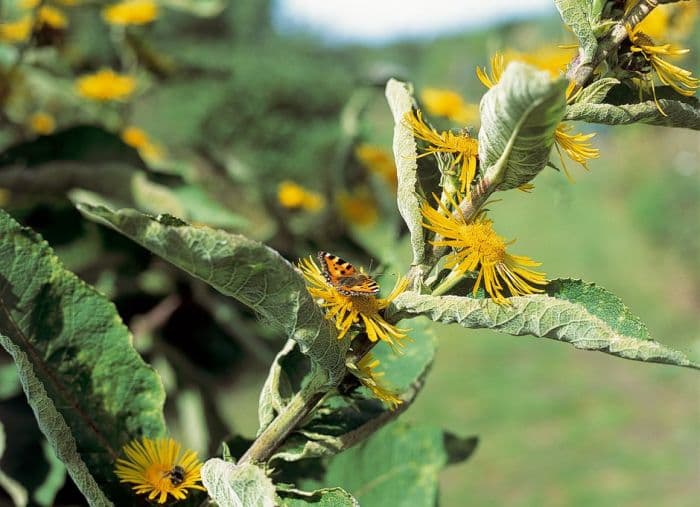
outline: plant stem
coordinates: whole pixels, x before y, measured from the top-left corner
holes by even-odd
[[[440,284],[430,295],[437,296],[443,295],[446,292],[452,288],[464,278],[463,274],[456,271],[452,271]]]

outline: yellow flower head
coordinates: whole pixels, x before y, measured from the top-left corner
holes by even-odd
[[[379,215],[375,199],[368,188],[364,187],[360,187],[351,193],[343,192],[338,195],[337,202],[339,212],[343,219],[348,223],[360,226],[369,226],[373,224],[377,221]]]
[[[136,81],[132,76],[119,74],[109,69],[103,69],[95,73],[83,76],[76,81],[76,87],[77,93],[86,98],[98,101],[118,101],[128,99],[134,91],[136,86]]]
[[[425,228],[436,233],[439,237],[431,244],[450,247],[452,251],[446,262],[445,267],[463,275],[469,272],[479,272],[472,291],[475,295],[482,282],[485,290],[497,304],[510,304],[502,292],[506,288],[512,296],[544,292],[533,285],[544,285],[546,281],[545,275],[528,268],[541,265],[527,257],[509,254],[506,249],[513,241],[507,242],[494,231],[491,220],[480,214],[472,223],[465,223],[462,217],[456,218],[444,204],[438,201],[438,209],[432,208],[428,203],[424,203],[421,211],[427,223],[422,223]],[[451,198],[451,204],[457,209],[457,203]]]
[[[40,2],[40,0],[20,0],[19,4],[18,4],[21,9],[30,10],[32,10],[38,6]]]
[[[324,207],[325,203],[323,196],[315,192],[308,190],[301,186],[289,180],[285,180],[278,185],[278,202],[284,207],[290,209],[302,209],[313,212],[318,211]]]
[[[462,97],[452,90],[433,88],[425,88],[421,94],[421,101],[425,106],[428,113],[432,115],[446,117],[453,121],[463,124],[472,123],[476,120],[478,120],[479,114],[478,106],[465,103]]]
[[[158,15],[158,5],[152,0],[125,0],[116,4],[103,8],[102,15],[106,22],[115,25],[141,25],[149,23],[155,20]]]
[[[123,449],[126,459],[118,458],[115,467],[115,472],[121,482],[131,483],[136,494],[148,494],[148,500],[155,500],[160,504],[166,503],[169,494],[176,500],[186,499],[189,489],[207,491],[200,483],[200,472],[202,465],[194,451],[181,448],[181,444],[170,438],[165,438],[154,440],[145,437],[141,441],[135,440],[125,445]]]
[[[33,25],[33,18],[29,15],[25,15],[19,20],[12,22],[0,23],[0,41],[12,43],[17,43],[26,41],[31,33]]]
[[[452,167],[461,166],[459,177],[461,186],[460,191],[469,195],[471,183],[475,177],[478,154],[478,141],[470,137],[468,133],[464,132],[457,134],[451,131],[443,131],[439,133],[433,128],[427,125],[423,119],[421,111],[411,112],[406,113],[405,120],[409,128],[411,128],[415,137],[424,141],[428,144],[419,158],[430,154],[445,153],[453,156]]]
[[[400,278],[391,293],[385,298],[377,298],[373,296],[354,296],[341,294],[337,289],[328,283],[315,262],[310,258],[304,258],[298,264],[306,281],[308,291],[320,304],[326,311],[326,318],[333,320],[339,333],[337,339],[342,339],[349,332],[353,325],[361,323],[370,341],[383,340],[393,347],[402,346],[400,341],[407,337],[406,331],[386,322],[380,313],[401,293],[406,289],[408,282],[407,278]]]
[[[396,409],[402,402],[398,395],[383,385],[380,380],[386,373],[375,370],[380,365],[380,361],[374,358],[371,353],[367,353],[357,364],[356,368],[350,368],[350,372],[353,373],[364,386],[370,390],[375,397],[383,402],[392,410]]]
[[[396,191],[397,186],[397,170],[392,156],[384,149],[378,146],[367,144],[361,144],[356,147],[355,151],[355,155],[361,164],[370,171],[379,175]]]
[[[689,49],[682,49],[674,47],[670,44],[662,44],[658,45],[647,35],[640,31],[638,27],[633,28],[627,27],[629,37],[631,44],[631,52],[640,53],[651,66],[659,80],[664,84],[669,86],[676,92],[685,96],[692,96],[700,86],[700,79],[694,78],[691,72],[668,62],[662,57],[671,57],[683,55],[689,52]],[[657,107],[661,113],[665,114],[660,107],[656,98],[653,80],[649,79]]]
[[[128,126],[122,131],[121,136],[122,140],[128,145],[138,150],[141,156],[146,160],[157,161],[162,159],[163,155],[163,151],[161,147],[153,142],[143,130],[134,126]]]
[[[37,25],[44,25],[57,30],[63,29],[68,26],[68,20],[64,13],[61,10],[54,7],[45,5],[40,8],[37,14]]]
[[[43,135],[47,135],[52,133],[55,129],[55,119],[50,115],[43,112],[39,112],[32,115],[29,119],[29,125],[32,131],[38,134]]]

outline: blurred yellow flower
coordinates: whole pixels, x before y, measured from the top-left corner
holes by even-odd
[[[0,187],[0,207],[3,207],[7,205],[10,201],[11,196],[11,192],[7,189]]]
[[[26,15],[17,21],[11,22],[0,23],[0,41],[12,43],[24,42],[28,39],[31,33],[33,25],[33,20],[31,16]]]
[[[127,144],[138,150],[142,157],[147,160],[156,161],[161,160],[163,155],[161,147],[154,143],[142,129],[134,126],[128,126],[122,131],[121,136],[122,140]]]
[[[360,144],[355,149],[355,155],[362,165],[370,171],[379,175],[396,191],[397,186],[397,170],[393,158],[389,152],[381,147],[369,144]]]
[[[21,0],[18,5],[22,9],[28,10],[32,10],[38,6],[41,0]]]
[[[136,81],[132,76],[119,74],[109,69],[103,69],[95,73],[84,76],[76,80],[76,87],[77,93],[86,98],[99,101],[118,101],[128,99],[134,91],[136,86]]]
[[[124,1],[105,7],[101,13],[106,22],[116,25],[140,25],[149,23],[155,20],[158,16],[158,5],[152,0],[124,0]]]
[[[363,296],[344,295],[327,282],[319,267],[311,258],[306,258],[299,261],[299,266],[307,284],[307,289],[312,297],[320,301],[319,305],[326,309],[326,318],[333,320],[338,331],[338,339],[343,339],[353,326],[361,322],[369,340],[373,342],[380,340],[387,342],[392,347],[402,346],[401,340],[407,337],[406,331],[386,322],[380,313],[401,293],[407,288],[408,281],[405,277],[398,279],[391,293],[385,298],[377,298],[373,295]]]
[[[277,193],[278,201],[283,207],[290,209],[303,209],[307,211],[315,212],[321,210],[325,205],[325,200],[322,195],[307,189],[289,180],[285,180],[279,184]]]
[[[503,294],[505,288],[513,296],[544,292],[541,288],[534,286],[546,284],[545,274],[528,269],[541,265],[527,257],[509,254],[505,248],[514,241],[507,242],[493,230],[492,221],[482,214],[471,223],[466,223],[463,217],[457,217],[436,197],[438,209],[432,208],[427,202],[422,205],[422,214],[426,221],[422,226],[438,235],[439,239],[430,242],[434,245],[450,247],[452,252],[447,259],[445,267],[462,276],[470,272],[478,271],[478,276],[474,284],[473,295],[483,283],[485,290],[496,303],[504,305],[511,304]],[[451,205],[458,210],[457,202],[450,197]]]
[[[460,191],[469,195],[471,183],[475,177],[478,154],[478,141],[470,137],[467,132],[455,133],[451,131],[443,131],[439,133],[425,123],[420,110],[406,113],[405,119],[409,128],[411,128],[415,137],[426,142],[428,146],[418,158],[428,155],[439,153],[445,153],[453,156],[452,167],[460,166],[459,179],[461,186]]]
[[[37,25],[45,25],[57,30],[63,29],[68,26],[68,20],[64,13],[60,9],[50,6],[43,6],[38,10],[37,17]]]
[[[338,195],[337,202],[338,209],[341,216],[348,223],[360,226],[368,226],[374,224],[378,218],[378,212],[376,200],[367,187],[360,187],[351,193],[343,192]]]
[[[670,4],[659,4],[645,17],[635,27],[654,40],[670,38],[677,41],[685,39],[691,32],[694,26],[700,7],[699,2],[695,1],[680,1]],[[626,0],[625,5],[626,11],[636,4],[638,0]]]
[[[200,475],[202,464],[193,450],[182,449],[181,444],[170,438],[163,438],[155,440],[147,438],[128,442],[123,449],[126,459],[118,458],[115,467],[115,472],[121,482],[134,484],[133,488],[136,494],[143,495],[148,494],[148,500],[163,504],[167,502],[170,494],[176,500],[186,500],[189,490],[207,491],[200,483],[202,479]]]
[[[596,133],[584,134],[571,132],[573,127],[569,124],[559,123],[554,133],[555,145],[560,157],[563,169],[568,179],[572,180],[562,156],[562,150],[572,160],[582,165],[584,169],[588,170],[587,161],[599,157],[599,150],[592,147],[590,140]],[[490,73],[478,67],[476,72],[479,80],[488,88],[495,86],[500,80],[505,69],[508,59],[497,52],[491,59],[491,69]],[[578,91],[574,83],[570,82],[566,91],[567,102],[574,101]],[[545,68],[541,70],[548,70],[553,77],[558,77],[560,72],[554,72],[560,62],[553,59],[554,65],[549,69]],[[529,64],[536,65],[537,59],[530,58]],[[520,190],[529,191],[522,188]]]
[[[386,373],[375,370],[380,365],[380,361],[374,358],[371,353],[367,353],[356,365],[356,370],[350,367],[350,372],[357,377],[362,384],[371,391],[374,396],[383,402],[392,410],[396,409],[402,402],[398,395],[383,385],[380,380]]]
[[[50,114],[43,112],[38,112],[29,117],[29,125],[32,131],[38,134],[43,135],[47,135],[52,133],[55,129],[55,119]]]
[[[451,120],[461,124],[474,123],[479,117],[479,110],[477,105],[465,103],[462,97],[454,91],[446,89],[430,88],[424,88],[421,94],[421,101],[429,114],[433,115],[446,117]]]

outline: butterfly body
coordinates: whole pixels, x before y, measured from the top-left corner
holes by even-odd
[[[359,271],[350,263],[332,254],[321,251],[318,256],[325,279],[332,286],[341,294],[348,296],[373,296],[377,294],[379,290],[378,284],[369,276]]]

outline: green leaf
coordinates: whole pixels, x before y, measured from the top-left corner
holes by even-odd
[[[341,488],[326,488],[315,490],[311,492],[306,492],[294,489],[294,490],[285,489],[282,493],[286,496],[282,498],[282,507],[305,507],[311,505],[318,507],[360,507],[359,502],[350,494]]]
[[[209,494],[220,506],[243,507],[275,507],[277,503],[275,487],[270,479],[261,468],[251,464],[237,465],[218,458],[213,458],[206,461],[201,470],[202,481]]]
[[[381,379],[383,385],[397,393],[403,402],[393,412],[363,388],[350,396],[339,395],[331,397],[319,407],[308,421],[285,441],[272,458],[289,461],[332,455],[343,451],[361,442],[405,411],[412,403],[423,386],[435,353],[435,339],[430,321],[421,319],[412,321],[410,335],[413,342],[408,344],[402,354],[396,354],[387,344],[379,344],[372,349],[373,356],[381,361],[381,365],[378,369],[385,374]],[[284,380],[297,373],[291,368],[282,369],[288,373],[282,376]],[[279,382],[280,386],[285,386],[285,382]],[[269,398],[261,395],[261,400]]]
[[[156,218],[128,209],[114,212],[104,207],[81,204],[77,207],[86,217],[111,227],[192,275],[201,279],[222,293],[233,297],[257,312],[272,325],[282,330],[299,344],[302,352],[310,357],[324,375],[327,385],[335,385],[345,373],[344,357],[348,346],[348,340],[338,340],[336,331],[308,293],[302,276],[292,265],[271,248],[242,236],[208,228],[191,226],[175,217],[163,215]]]
[[[591,103],[596,104],[601,103],[612,88],[620,83],[620,81],[611,77],[606,78],[602,78],[592,83],[585,88],[581,90],[576,99],[576,103]]]
[[[16,507],[25,507],[28,502],[28,492],[24,486],[7,475],[0,468],[0,489],[4,490]],[[0,424],[0,459],[3,455],[5,450],[6,440],[6,435],[1,421]]]
[[[500,81],[483,96],[481,103],[481,127],[478,138],[480,163],[485,171],[485,178],[500,190],[512,189],[532,180],[547,164],[554,139],[554,131],[563,118],[566,103],[565,92],[567,84],[565,79],[552,80],[548,72],[541,71],[520,62],[510,62]]]
[[[512,306],[501,306],[488,299],[454,296],[428,296],[406,291],[393,302],[400,315],[425,315],[437,322],[456,323],[467,328],[486,328],[517,336],[526,335],[549,338],[569,343],[578,349],[598,351],[631,360],[662,363],[700,369],[700,365],[691,361],[682,353],[671,349],[651,339],[646,327],[618,298],[601,287],[578,280],[563,279],[551,281],[546,288],[546,294],[508,298]]]
[[[4,212],[0,212],[0,343],[14,359],[27,398],[42,431],[78,487],[92,505],[112,505],[105,495],[122,504],[134,499],[114,474],[113,466],[123,444],[142,435],[156,437],[166,433],[162,412],[164,392],[159,378],[132,347],[132,338],[120,319],[113,304],[92,288],[64,269],[47,244],[36,234],[20,225]]]
[[[420,184],[418,179],[417,150],[416,143],[411,128],[405,124],[405,115],[413,109],[414,103],[410,85],[390,78],[386,86],[386,97],[394,119],[394,129],[393,148],[398,180],[397,200],[399,212],[406,223],[410,233],[414,265],[419,265],[424,262],[427,247],[420,209],[421,203],[421,196]]]
[[[162,4],[168,7],[176,10],[180,10],[187,13],[202,17],[212,17],[221,13],[226,6],[226,2],[223,0],[161,0]]]
[[[653,100],[638,103],[617,105],[604,103],[599,104],[585,103],[577,103],[567,107],[565,120],[576,120],[609,125],[625,125],[635,123],[643,123],[653,125],[700,130],[700,108],[697,101],[684,101],[669,99],[658,99],[659,104],[665,115],[660,112]]]
[[[352,493],[363,507],[384,507],[388,505],[395,507],[433,507],[437,504],[438,488],[438,473],[449,461],[449,453],[445,447],[445,437],[440,429],[433,427],[413,427],[404,423],[396,423],[383,429],[361,445],[335,457],[330,463],[324,482],[330,485],[337,485]]]
[[[555,0],[555,4],[559,12],[564,23],[569,26],[579,40],[579,45],[582,51],[582,62],[586,63],[592,61],[597,48],[597,41],[593,28],[600,18],[600,10],[603,5],[599,2],[591,2],[591,0]]]

